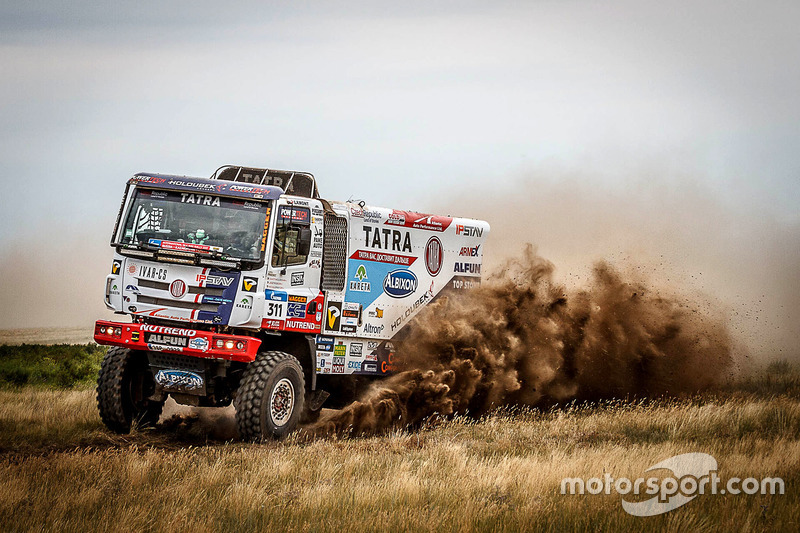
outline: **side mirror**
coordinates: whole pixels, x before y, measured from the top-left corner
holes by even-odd
[[[312,237],[310,228],[304,227],[299,229],[299,236],[297,250],[297,255],[304,256],[308,256],[310,251],[311,241]]]

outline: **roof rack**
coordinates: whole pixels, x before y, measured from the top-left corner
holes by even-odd
[[[255,168],[232,165],[223,165],[212,174],[211,179],[217,179],[245,183],[276,186],[282,188],[287,194],[310,198],[320,198],[315,178],[312,173],[293,171]]]

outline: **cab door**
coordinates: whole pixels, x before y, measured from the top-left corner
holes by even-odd
[[[315,213],[321,213],[321,204],[313,200],[283,199],[277,202],[272,231],[273,235],[271,253],[267,256],[266,299],[264,323],[268,329],[279,329],[311,333],[318,332],[322,316],[321,310],[323,301],[320,289],[323,219]]]

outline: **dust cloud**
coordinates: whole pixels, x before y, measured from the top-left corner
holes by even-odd
[[[492,230],[484,251],[484,272],[494,272],[478,291],[441,298],[420,312],[404,342],[398,343],[395,361],[403,365],[400,373],[374,385],[358,402],[303,429],[307,436],[352,434],[367,435],[416,424],[433,415],[468,414],[476,417],[496,407],[511,405],[546,406],[559,402],[685,394],[704,390],[733,373],[746,373],[774,359],[800,359],[797,339],[800,323],[800,223],[795,219],[784,219],[757,206],[735,203],[718,188],[714,190],[685,175],[664,177],[663,170],[634,169],[613,186],[583,172],[567,173],[557,168],[549,177],[544,171],[519,177],[509,188],[492,187],[449,195],[450,207],[431,206],[430,211],[489,220]],[[520,254],[525,241],[536,243],[540,256],[530,247]]]
[[[597,400],[607,398],[653,397],[698,392],[712,385],[725,375],[732,362],[732,343],[723,318],[704,303],[650,288],[644,280],[628,279],[604,261],[595,264],[587,287],[573,291],[554,281],[554,264],[540,257],[528,246],[520,257],[508,261],[498,275],[473,292],[452,293],[430,304],[412,321],[406,340],[398,342],[395,360],[401,372],[375,385],[359,401],[303,430],[310,436],[340,434],[367,435],[416,424],[433,415],[468,414],[475,417],[501,406],[545,406],[572,400]]]
[[[209,439],[217,441],[226,441],[237,440],[239,436],[235,418],[235,410],[232,404],[224,408],[206,407],[194,407],[177,404],[173,398],[169,397],[164,406],[158,425],[159,429],[194,438]]]
[[[598,176],[601,172],[569,171],[559,168],[527,172],[490,191],[465,192],[452,198],[445,212],[489,221],[492,227],[484,252],[484,272],[498,271],[507,259],[517,254],[525,242],[533,242],[541,255],[556,264],[555,279],[575,290],[592,281],[592,265],[603,260],[628,277],[640,277],[663,290],[708,301],[710,306],[724,312],[733,341],[737,369],[744,374],[779,359],[800,360],[800,241],[800,217],[781,215],[768,207],[736,200],[726,185],[711,186],[709,177],[697,177],[668,170],[676,165],[665,160],[630,169],[629,174],[607,179]]]

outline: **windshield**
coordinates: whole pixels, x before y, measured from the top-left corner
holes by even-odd
[[[243,260],[258,261],[264,248],[263,241],[268,211],[266,203],[222,196],[173,191],[136,189],[120,235],[120,244],[143,244],[164,249],[212,253],[216,252]]]

